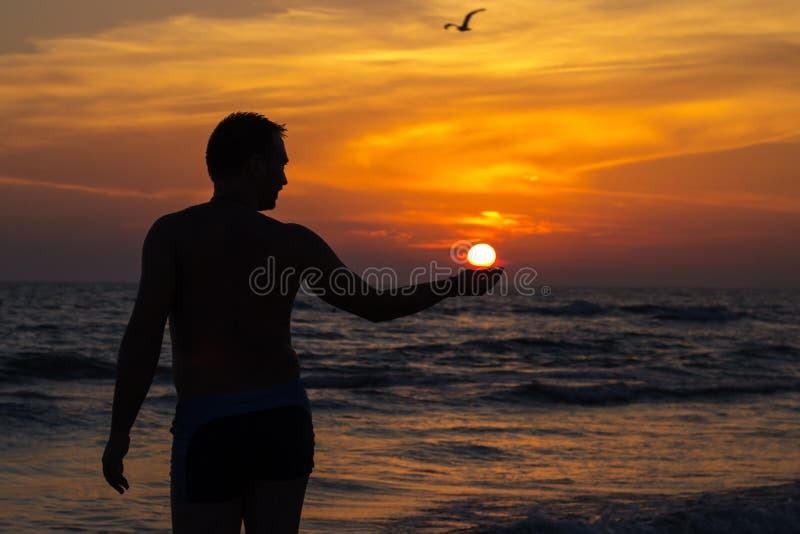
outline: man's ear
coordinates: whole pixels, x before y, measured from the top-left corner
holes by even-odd
[[[266,162],[262,154],[254,154],[250,156],[247,162],[247,167],[248,173],[255,176],[259,176],[263,175],[266,171]]]

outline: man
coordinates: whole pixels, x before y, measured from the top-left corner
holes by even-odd
[[[283,140],[285,128],[255,113],[233,113],[220,122],[209,139],[205,160],[215,189],[210,201],[160,218],[152,225],[143,244],[141,274],[137,299],[119,351],[110,436],[103,455],[103,473],[109,484],[122,494],[129,486],[123,474],[122,460],[129,448],[129,433],[155,374],[166,321],[169,317],[173,354],[173,376],[178,398],[172,430],[171,486],[172,520],[174,532],[239,532],[243,520],[248,532],[297,532],[309,474],[313,470],[314,436],[310,405],[300,377],[298,358],[291,345],[290,313],[303,273],[317,272],[305,280],[325,302],[374,322],[389,320],[423,310],[460,290],[483,295],[499,277],[499,270],[464,270],[445,284],[423,283],[390,293],[366,286],[356,274],[347,269],[321,237],[301,225],[282,223],[258,212],[274,208],[279,192],[287,183],[284,167],[289,162]],[[254,287],[252,274],[270,260],[282,282],[267,292]],[[348,294],[335,289],[343,287],[360,288]]]

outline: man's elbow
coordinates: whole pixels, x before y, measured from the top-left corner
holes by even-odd
[[[373,323],[379,323],[389,321],[394,319],[398,316],[393,315],[389,313],[385,310],[379,309],[375,309],[368,312],[360,315],[364,318]]]

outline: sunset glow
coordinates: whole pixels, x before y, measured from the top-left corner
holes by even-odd
[[[68,18],[54,2],[48,18],[23,2],[3,11],[0,50],[0,172],[3,262],[0,278],[85,279],[136,279],[141,238],[158,215],[209,199],[211,187],[202,158],[209,133],[221,118],[234,110],[255,110],[287,126],[288,184],[271,216],[318,230],[349,266],[390,265],[410,269],[434,259],[446,260],[453,239],[495,242],[510,266],[533,266],[543,279],[561,283],[728,284],[741,285],[795,283],[800,253],[786,241],[800,229],[800,14],[794,2],[735,2],[723,8],[715,4],[627,2],[534,3],[512,0],[489,7],[473,20],[471,32],[446,32],[441,25],[465,9],[455,0],[377,4],[348,0],[257,3],[234,0],[223,9],[210,2],[148,4],[135,9],[111,4],[99,11],[92,2],[75,4]]]

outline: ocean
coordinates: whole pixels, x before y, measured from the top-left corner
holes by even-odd
[[[550,296],[497,295],[447,300],[417,315],[377,325],[336,310],[312,296],[299,295],[293,314],[293,339],[312,406],[316,440],[315,466],[305,499],[301,529],[305,533],[356,532],[546,532],[550,533],[799,532],[800,523],[800,290],[763,290],[554,288]],[[161,532],[169,530],[169,430],[176,399],[171,383],[169,335],[165,336],[158,373],[134,429],[125,468],[132,489],[121,497],[101,478],[100,459],[108,430],[117,349],[135,298],[136,284],[1,283],[0,300],[0,532]]]

